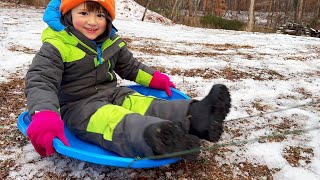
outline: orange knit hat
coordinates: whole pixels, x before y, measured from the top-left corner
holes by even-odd
[[[115,18],[115,1],[113,0],[61,0],[61,2],[60,11],[61,11],[63,15],[69,11],[70,10],[82,3],[86,1],[92,1],[97,2],[103,6],[108,12],[109,13],[112,20],[112,22]]]

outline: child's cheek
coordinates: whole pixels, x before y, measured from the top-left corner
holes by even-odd
[[[74,27],[77,29],[78,29],[84,26],[84,21],[77,20],[73,22]]]

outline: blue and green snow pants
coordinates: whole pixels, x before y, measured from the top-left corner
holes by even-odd
[[[63,119],[66,123],[71,132],[81,139],[98,145],[106,149],[125,157],[134,157],[138,156],[143,157],[154,155],[151,149],[146,143],[143,136],[145,130],[149,125],[165,121],[172,121],[181,127],[184,131],[189,132],[190,121],[187,118],[187,113],[191,100],[176,100],[168,101],[155,98],[151,96],[145,96],[125,87],[116,87],[108,90],[108,92],[98,93],[96,96],[87,98],[83,100],[68,104],[61,107],[61,114]]]

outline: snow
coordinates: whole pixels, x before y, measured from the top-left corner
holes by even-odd
[[[161,51],[153,53],[145,52],[138,49],[131,50],[138,59],[143,59],[144,63],[157,67],[164,67],[170,69],[177,68],[184,72],[194,69],[204,69],[215,72],[222,72],[227,66],[233,70],[248,73],[241,78],[229,79],[222,75],[210,79],[196,76],[171,75],[171,79],[182,92],[194,91],[196,99],[202,99],[209,91],[213,84],[222,83],[227,85],[231,92],[232,100],[232,109],[226,120],[231,122],[235,119],[308,103],[312,100],[319,100],[320,90],[320,43],[320,38],[303,37],[275,34],[254,33],[213,29],[196,28],[175,24],[155,13],[148,11],[148,18],[146,23],[140,21],[145,9],[131,0],[117,0],[117,16],[114,24],[121,36],[132,39],[131,45],[136,47],[156,49]],[[273,174],[273,179],[320,179],[320,130],[316,129],[297,136],[290,136],[285,141],[260,143],[256,142],[246,144],[240,149],[234,147],[236,155],[230,155],[229,160],[238,155],[259,164],[267,165],[269,169],[281,169]],[[0,82],[6,81],[10,74],[18,70],[23,77],[36,51],[41,47],[41,32],[47,26],[42,21],[43,9],[37,9],[28,7],[15,10],[8,8],[1,8],[0,25]],[[30,143],[21,149],[12,149],[17,152],[10,155],[0,154],[0,160],[15,158],[22,166],[16,171],[11,171],[9,177],[13,179],[30,179],[43,176],[43,170],[48,170],[60,173],[70,172],[66,176],[84,179],[90,177],[96,179],[101,179],[109,177],[133,176],[134,172],[127,169],[120,169],[89,164],[57,155],[45,158],[40,158]],[[319,126],[319,109],[307,106],[269,114],[262,117],[245,118],[253,124],[241,127],[249,133],[234,139],[239,140],[250,139],[269,134],[275,130],[270,126],[281,122],[281,118],[295,119],[290,130],[311,128]],[[283,156],[284,150],[290,146],[308,147],[313,149],[313,154],[310,158],[310,164],[302,160],[299,167],[292,167]],[[266,106],[266,110],[261,111],[253,107],[253,103]],[[222,138],[222,142],[226,142],[234,136],[225,133]],[[131,83],[125,80],[118,83],[126,85]],[[261,129],[255,130],[254,128],[261,125]],[[226,160],[221,158],[221,162]]]

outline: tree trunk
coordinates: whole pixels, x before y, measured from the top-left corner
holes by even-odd
[[[203,11],[206,13],[204,14],[208,14],[205,12],[207,12],[208,0],[203,0]]]
[[[236,1],[237,13],[238,14],[242,13],[241,12],[240,6],[241,2],[240,4],[241,0],[237,0],[239,1]]]
[[[280,12],[281,11],[280,6],[280,0],[275,0],[275,10],[274,10],[276,13],[277,15],[279,11]]]
[[[271,27],[273,16],[273,1],[275,0],[270,0],[269,3],[269,13],[267,21],[267,26],[270,27]]]
[[[314,18],[316,18],[320,17],[320,0],[318,0],[317,3],[315,13]]]
[[[291,0],[287,0],[285,10],[285,16],[286,18],[284,19],[288,19],[291,9]]]
[[[227,0],[226,4],[227,2],[226,7],[226,13],[230,14],[231,6],[231,0]]]
[[[291,12],[291,6],[292,0],[287,0],[286,2],[285,11],[285,15],[284,22],[282,23],[286,23],[288,20],[289,18],[290,20]]]
[[[188,0],[188,5],[189,17],[192,17],[193,15],[193,6],[194,8],[193,4],[193,0]]]
[[[249,16],[248,18],[249,18],[248,20],[247,31],[252,32],[254,27],[254,6],[255,0],[250,0],[249,12]]]
[[[233,15],[237,13],[235,13],[236,11],[236,0],[230,0],[230,14]]]
[[[142,21],[144,21],[148,8],[150,4],[151,0],[147,0],[147,4],[145,8],[144,15],[143,13]]]
[[[172,9],[171,16],[170,15],[171,18],[169,19],[174,20],[174,16],[178,2],[180,0],[175,0],[175,2]]]
[[[301,23],[302,21],[303,8],[304,0],[300,0],[298,1],[297,10],[297,16],[296,21],[297,23]]]
[[[200,10],[201,5],[202,1],[203,0],[198,0],[194,1],[194,3],[193,8],[194,6],[193,10],[194,8],[194,14],[198,14],[198,13]]]

